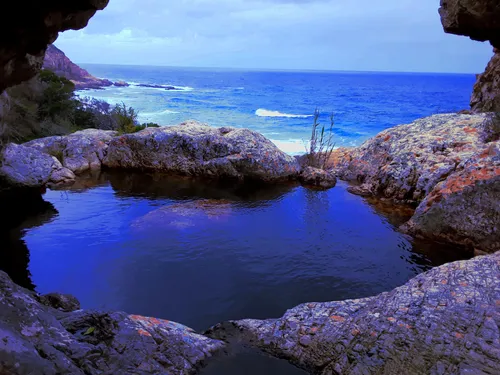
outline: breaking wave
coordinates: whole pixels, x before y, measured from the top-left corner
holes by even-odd
[[[263,117],[273,117],[294,118],[306,118],[313,117],[313,115],[304,115],[292,114],[282,113],[278,111],[274,111],[265,109],[258,109],[255,113],[256,116]]]

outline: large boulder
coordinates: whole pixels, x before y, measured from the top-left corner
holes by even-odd
[[[101,168],[101,164],[107,150],[108,145],[117,134],[115,131],[110,131],[94,129],[88,129],[79,131],[66,136],[55,136],[38,139],[25,143],[24,145],[38,150],[55,157],[61,161],[63,166],[68,169],[77,174],[90,170],[96,170]]]
[[[17,187],[41,187],[49,183],[57,184],[71,182],[75,177],[72,172],[62,166],[59,161],[55,158],[34,148],[26,146],[10,143],[2,151],[0,159],[0,177],[4,178],[8,184]]]
[[[373,195],[418,206],[414,219],[404,229],[423,236],[443,239],[459,244],[466,244],[485,251],[497,251],[500,238],[500,206],[498,202],[500,175],[498,148],[500,133],[500,119],[490,114],[472,115],[446,114],[420,119],[411,124],[398,126],[382,132],[359,147],[350,149],[344,148],[335,150],[330,160],[339,178],[361,185],[350,188],[351,192],[363,195]]]
[[[500,346],[500,253],[445,265],[418,276],[403,286],[377,296],[363,299],[320,303],[306,303],[288,311],[280,319],[258,320],[247,319],[219,324],[206,333],[211,337],[248,344],[276,357],[283,358],[313,374],[337,374],[350,375],[385,374],[497,374],[499,368]]]
[[[0,373],[16,375],[33,374],[69,374],[73,375],[122,374],[191,374],[209,358],[224,347],[224,343],[197,334],[187,327],[169,321],[118,312],[108,312],[79,310],[68,312],[79,306],[66,295],[62,304],[61,296],[39,296],[14,284],[4,272],[0,272]],[[59,309],[52,308],[46,305],[53,305]]]
[[[20,0],[9,3],[0,13],[0,93],[6,88],[22,82],[31,78],[39,71],[42,65],[47,45],[55,41],[60,31],[71,29],[80,29],[86,26],[89,20],[98,10],[102,9],[107,5],[109,0],[77,0],[71,1],[49,0]]]
[[[260,134],[251,130],[226,127],[222,128],[216,128],[190,120],[180,125],[158,128],[149,128],[137,133],[114,138],[110,144],[103,162],[105,167],[157,171],[214,178],[222,178],[251,179],[265,181],[283,180],[297,177],[300,168],[296,160],[278,149],[273,143]]]

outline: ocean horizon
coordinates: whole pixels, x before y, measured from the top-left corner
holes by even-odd
[[[214,126],[231,126],[255,130],[269,138],[282,150],[290,154],[300,154],[305,152],[305,145],[309,137],[314,111],[320,110],[320,122],[328,124],[330,115],[334,113],[336,146],[356,146],[383,130],[401,124],[407,124],[419,118],[439,113],[455,112],[468,108],[471,88],[475,80],[475,74],[451,73],[311,71],[281,70],[246,70],[240,69],[91,64],[81,64],[93,75],[115,81],[122,80],[130,83],[129,87],[109,87],[102,90],[89,90],[79,91],[79,96],[90,96],[114,104],[122,102],[138,110],[140,122],[153,122],[163,125],[173,125],[188,120],[196,120]],[[140,84],[175,86],[176,90],[137,86]]]

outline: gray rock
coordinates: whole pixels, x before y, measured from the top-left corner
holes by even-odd
[[[341,374],[345,375],[392,374],[497,374],[500,366],[500,252],[493,255],[447,264],[415,277],[405,285],[387,293],[365,299],[318,303],[306,303],[288,311],[280,319],[231,321],[217,325],[206,333],[211,337],[248,344],[276,357],[283,358],[313,374]]]
[[[180,125],[160,128],[149,128],[137,133],[114,138],[109,145],[106,156],[103,161],[103,165],[110,168],[122,168],[158,171],[214,178],[254,179],[268,182],[298,177],[299,167],[295,159],[279,150],[274,144],[259,133],[247,129],[227,128],[216,129],[205,124],[189,121]]]
[[[300,173],[299,179],[302,184],[307,187],[317,188],[322,189],[329,189],[335,187],[337,180],[334,172],[329,170],[324,170],[316,168],[310,167],[304,167]]]
[[[58,169],[58,165],[54,161],[52,157],[33,148],[10,143],[3,150],[0,160],[0,176],[4,177],[9,184],[20,187],[36,187],[45,185],[50,179],[53,172]]]
[[[194,333],[191,329],[176,323],[164,320],[117,312],[85,311],[63,312],[41,304],[39,298],[65,310],[72,310],[76,303],[64,296],[40,297],[14,284],[5,273],[0,272],[0,373],[9,375],[42,374],[94,375],[101,374],[192,374],[206,360],[224,347],[224,343]]]
[[[54,293],[50,293],[38,297],[39,302],[45,305],[53,308],[59,310],[66,312],[70,312],[75,311],[80,309],[80,303],[74,296],[66,294]]]
[[[471,115],[443,114],[420,119],[410,124],[387,129],[358,147],[337,149],[332,153],[331,164],[339,178],[361,185],[350,188],[351,192],[362,195],[374,195],[393,200],[419,205],[414,217],[403,229],[411,233],[434,239],[440,239],[490,252],[498,251],[500,240],[500,205],[497,200],[500,187],[499,141],[492,130],[492,114]]]
[[[64,167],[77,174],[90,170],[96,170],[101,168],[101,163],[106,153],[107,148],[113,137],[117,136],[117,132],[93,129],[88,129],[79,131],[66,136],[58,136],[43,138],[31,141],[24,144],[26,146],[31,147],[51,155],[59,159]]]

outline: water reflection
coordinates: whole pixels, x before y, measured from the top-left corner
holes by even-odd
[[[34,290],[35,288],[29,269],[30,254],[25,242],[22,238],[25,232],[32,228],[43,225],[51,221],[58,213],[54,206],[49,202],[44,201],[39,190],[29,189],[20,189],[18,190],[7,190],[0,192],[0,270],[7,272],[14,282],[28,289]]]
[[[396,210],[380,209],[347,192],[344,183],[329,191],[313,191],[292,185],[266,186],[210,183],[189,179],[127,173],[105,172],[82,179],[66,191],[48,191],[45,197],[59,212],[43,219],[36,213],[33,221],[17,232],[10,231],[11,254],[19,254],[23,261],[10,261],[12,273],[31,275],[38,292],[60,291],[73,294],[81,300],[83,307],[111,309],[174,320],[202,330],[217,322],[231,319],[280,317],[287,309],[303,302],[337,300],[370,296],[399,286],[415,275],[442,262],[442,246],[430,243],[427,247],[402,235],[395,230]],[[450,256],[454,260],[464,256],[455,250]],[[17,278],[26,284],[29,277]],[[30,250],[30,258],[24,244],[23,239]]]

